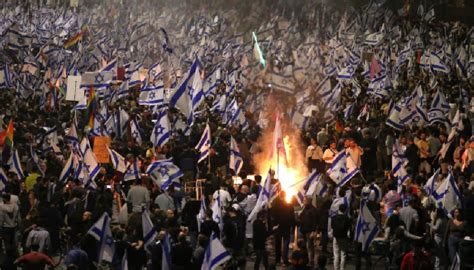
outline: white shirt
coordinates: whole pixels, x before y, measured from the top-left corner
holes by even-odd
[[[338,154],[338,150],[329,148],[325,150],[323,154],[323,160],[328,164],[332,164],[335,156]],[[332,158],[330,159],[325,159],[327,158]]]
[[[218,196],[220,196],[221,206],[224,209],[226,209],[229,205],[232,200],[231,196],[229,192],[223,189],[218,189],[220,190],[215,191],[213,195],[213,198],[216,200]]]

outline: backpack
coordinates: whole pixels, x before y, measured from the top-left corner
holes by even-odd
[[[336,215],[336,216],[332,218],[331,225],[333,231],[333,235],[336,239],[341,238],[347,238],[347,234],[348,228],[347,223],[348,225],[348,219],[346,216],[342,215]]]

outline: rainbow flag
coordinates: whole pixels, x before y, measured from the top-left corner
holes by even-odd
[[[6,130],[0,133],[0,145],[6,145],[10,147],[14,146],[13,145],[14,128],[13,123],[13,119],[11,119],[8,126]]]
[[[87,26],[83,26],[80,32],[73,36],[64,43],[64,48],[67,49],[75,45],[80,41],[83,39],[84,35],[88,32],[88,28]]]

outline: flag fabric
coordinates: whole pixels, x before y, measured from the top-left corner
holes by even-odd
[[[119,138],[123,137],[127,129],[130,118],[126,111],[121,108],[120,109],[120,110],[115,113],[113,118],[114,130],[116,132],[116,136]]]
[[[101,262],[101,261],[112,262],[115,251],[115,246],[114,241],[110,227],[110,218],[106,212],[105,212],[99,220],[91,227],[87,233],[97,240],[99,243],[99,250],[98,261]]]
[[[271,73],[268,74],[271,88],[280,91],[292,94],[295,90],[295,85],[293,81],[292,76],[288,76],[283,74]]]
[[[165,237],[164,238],[161,243],[162,251],[162,261],[161,270],[170,270],[172,269],[171,254],[171,246],[169,233],[166,233]]]
[[[461,260],[458,252],[456,252],[456,255],[453,262],[452,261],[452,265],[450,269],[451,270],[461,270]]]
[[[164,85],[162,80],[157,80],[154,84],[150,84],[146,79],[144,84],[142,88],[141,88],[139,97],[138,101],[139,105],[151,106],[163,104],[164,100]]]
[[[33,145],[30,145],[30,152],[32,159],[34,162],[36,166],[44,178],[45,174],[45,172],[43,170],[40,165],[40,161],[38,156],[34,148],[33,149]]]
[[[200,226],[201,228],[201,225],[205,220],[207,208],[205,196],[201,196],[200,210],[199,211],[198,215],[196,216],[197,218],[198,231],[201,231]]]
[[[222,207],[220,193],[218,189],[218,194],[212,206],[211,205],[212,215],[212,219],[217,223],[219,227],[221,232],[222,232],[224,224]]]
[[[367,202],[363,199],[361,202],[360,210],[355,229],[354,241],[358,242],[362,244],[362,250],[367,251],[375,237],[379,234],[379,227],[377,224],[376,220],[372,215],[370,211],[367,206]]]
[[[144,209],[142,213],[142,225],[143,235],[144,249],[148,251],[149,246],[153,244],[158,235],[157,231],[156,231],[149,215],[148,210]]]
[[[142,131],[140,127],[136,118],[133,118],[130,122],[130,126],[131,136],[139,146],[140,145],[142,144]]]
[[[210,238],[210,242],[207,247],[204,256],[204,260],[202,265],[201,270],[214,270],[218,268],[218,267],[231,259],[231,254],[227,251],[218,238],[213,232]]]
[[[171,130],[168,115],[166,111],[162,111],[158,113],[158,117],[155,124],[150,137],[150,140],[156,148],[157,146],[161,147],[167,143],[169,141],[171,133],[170,130]]]
[[[0,69],[0,89],[4,89],[12,87],[11,76],[8,65],[7,65]]]
[[[266,69],[266,61],[264,58],[263,52],[259,45],[257,37],[255,32],[252,32],[252,36],[254,43],[254,48],[253,50],[255,58],[258,60],[262,68]]]
[[[77,133],[76,124],[74,118],[72,122],[71,126],[67,132],[66,135],[66,139],[70,142],[74,144],[79,144],[79,139]]]
[[[334,157],[334,160],[331,166],[327,172],[329,177],[335,182],[337,187],[341,187],[347,183],[351,178],[359,172],[359,168],[355,167],[356,168],[348,168],[351,166],[347,166],[347,160],[351,156],[345,152],[347,151],[342,151]]]
[[[450,170],[447,176],[443,181],[432,194],[438,206],[444,210],[447,215],[451,215],[451,213],[456,207],[460,206],[461,198],[461,194],[458,188],[451,170]]]
[[[306,180],[305,188],[307,185],[306,194],[307,196],[311,196],[315,194],[320,197],[321,197],[328,191],[328,187],[327,186],[323,181],[323,174],[317,173],[317,171],[313,171],[308,177],[307,182]]]
[[[280,113],[276,114],[275,126],[273,135],[272,150],[270,154],[269,160],[271,160],[275,157],[277,157],[286,164],[288,163],[283,137],[281,124]]]
[[[409,176],[406,170],[406,166],[408,163],[408,161],[406,157],[399,144],[398,140],[393,141],[392,152],[392,169],[391,173],[397,178],[397,189],[399,193],[402,191],[402,186],[405,181],[409,178]]]
[[[6,187],[8,183],[8,179],[3,169],[1,167],[0,170],[0,192],[4,193],[3,192],[5,191],[5,187]]]
[[[70,176],[73,175],[74,170],[74,166],[73,159],[74,154],[72,151],[62,170],[59,179],[59,183],[65,184]]]
[[[112,149],[108,148],[109,156],[110,154],[110,159],[115,170],[122,173],[125,173],[127,169],[127,165],[124,157],[122,156],[116,151]]]
[[[443,94],[438,90],[435,95],[435,96],[432,101],[431,106],[428,112],[428,117],[430,124],[433,124],[437,122],[442,123],[449,125],[449,121],[446,116],[446,115],[449,111],[450,107],[449,104]]]
[[[173,163],[171,159],[166,159],[164,160],[159,160],[152,163],[146,168],[146,173],[151,175],[149,176],[160,186],[162,190],[166,190],[173,183],[175,187],[180,188],[181,186],[179,179],[184,175],[180,168]]]
[[[231,135],[230,147],[230,151],[229,168],[233,170],[236,176],[237,175],[238,175],[243,165],[243,159],[240,153],[240,151],[237,143],[233,137]]]
[[[73,36],[68,39],[63,45],[65,49],[68,49],[75,45],[83,39],[85,34],[88,32],[88,28],[87,26],[83,26],[79,32]]]
[[[264,209],[270,200],[271,190],[272,192],[271,174],[271,170],[269,170],[262,189],[260,191],[255,206],[252,210],[250,214],[248,216],[247,220],[253,223],[255,220],[259,212]]]
[[[13,146],[14,128],[13,119],[10,119],[9,123],[6,130],[1,133],[0,134],[0,145],[6,145],[10,147],[14,147]]]
[[[121,270],[128,270],[128,264],[127,251],[125,250],[121,263]]]
[[[461,131],[464,129],[463,123],[461,117],[460,111],[459,108],[456,112],[456,113],[451,122],[451,130],[446,141],[447,142],[444,142],[440,150],[439,149],[440,159],[444,159],[447,152],[450,146],[454,140],[455,138],[459,133]]]
[[[211,146],[211,132],[209,124],[206,124],[206,126],[202,135],[198,143],[195,148],[196,150],[200,152],[198,163],[199,163],[206,159],[206,158],[209,154],[209,153]]]
[[[21,165],[21,161],[19,157],[18,150],[16,149],[15,148],[12,152],[8,165],[10,166],[9,171],[15,173],[18,177],[21,180],[25,178],[25,176]]]
[[[372,80],[376,75],[380,73],[382,69],[374,54],[372,57],[371,61],[370,70],[370,79]]]
[[[427,181],[423,187],[426,192],[429,196],[433,194],[433,193],[436,189],[435,188],[436,181],[438,178],[440,173],[440,169],[439,167]]]
[[[141,179],[140,169],[139,168],[138,164],[138,160],[135,159],[132,163],[128,162],[127,163],[127,168],[124,174],[123,179],[125,181],[134,181],[137,179]]]
[[[93,152],[88,139],[87,137],[84,137],[80,145],[80,149],[82,156],[85,168],[88,174],[90,180],[93,181],[98,174],[100,169],[99,163],[97,162],[97,158]]]

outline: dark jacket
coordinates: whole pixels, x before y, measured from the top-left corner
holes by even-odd
[[[304,207],[299,217],[300,229],[303,234],[311,232],[316,231],[318,227],[317,224],[317,220],[318,212],[316,208],[312,205],[308,205],[310,206],[304,206]]]

